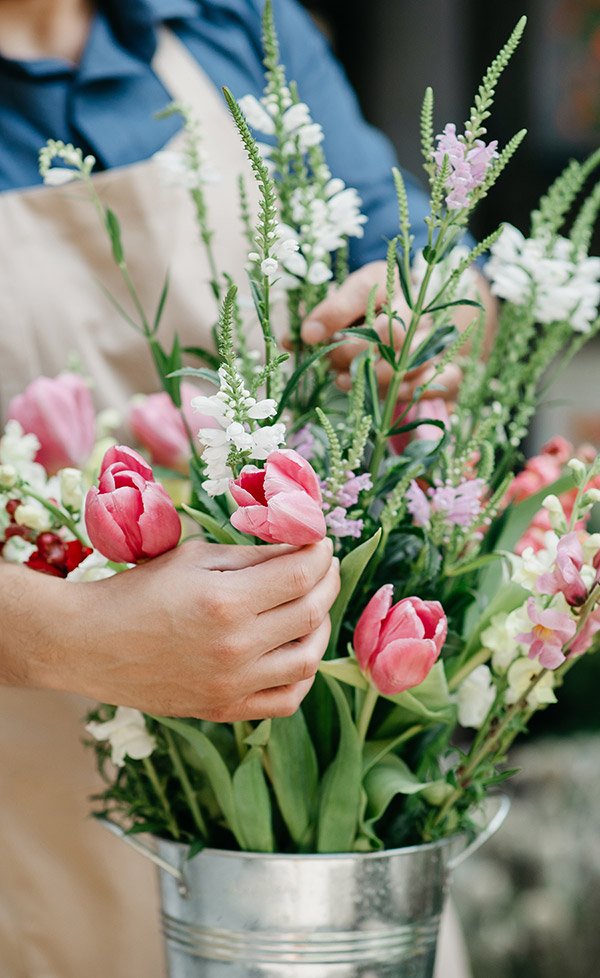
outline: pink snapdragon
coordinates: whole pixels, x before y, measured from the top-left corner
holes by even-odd
[[[359,619],[354,632],[353,644],[359,666],[371,679],[376,688],[384,695],[395,695],[420,684],[425,679],[439,656],[447,634],[447,620],[441,605],[438,601],[424,601],[417,597],[409,597],[392,606],[393,586],[388,584],[381,587],[370,600]]]
[[[132,563],[156,556],[174,548],[180,540],[181,523],[174,505],[164,488],[154,480],[152,469],[138,453],[125,446],[112,446],[105,454],[101,467],[98,487],[92,487],[87,494],[85,506],[85,523],[92,546],[110,560],[119,563]]]
[[[325,514],[326,523],[330,530],[332,535],[339,538],[350,536],[358,538],[362,532],[364,524],[363,519],[352,519],[347,516],[347,510],[356,505],[361,491],[372,488],[372,482],[369,472],[357,476],[351,471],[346,472],[347,480],[338,490],[332,493],[327,479],[320,484],[325,500],[322,507]]]
[[[8,417],[19,422],[24,432],[36,435],[40,443],[40,447],[34,460],[41,464],[50,475],[65,467],[82,468],[88,460],[95,445],[95,413],[89,387],[78,374],[66,373],[53,378],[39,377],[29,384],[23,393],[13,397],[9,404]]]
[[[570,645],[567,654],[567,658],[580,655],[586,653],[590,647],[594,636],[600,629],[600,607],[597,606],[587,618],[583,626]]]
[[[450,171],[446,181],[446,188],[450,191],[445,200],[448,209],[458,209],[470,206],[469,196],[472,191],[483,183],[493,159],[498,158],[497,139],[487,144],[478,139],[469,150],[466,139],[456,136],[456,125],[449,123],[441,134],[436,137],[439,148],[432,154],[439,173],[446,156],[450,165]],[[468,132],[464,135],[469,138]]]
[[[572,531],[560,539],[557,546],[557,556],[554,570],[550,573],[544,573],[537,579],[536,586],[538,591],[542,594],[552,594],[562,593],[569,605],[576,606],[583,604],[587,596],[588,589],[581,576],[580,572],[584,564],[582,547],[577,531]]]
[[[298,546],[317,542],[325,536],[327,527],[322,509],[322,496],[318,478],[309,462],[292,449],[280,449],[270,453],[262,470],[252,466],[246,466],[239,478],[230,482],[230,492],[239,507],[231,516],[231,523],[237,529],[270,543],[287,543]]]
[[[555,669],[565,661],[566,657],[563,648],[574,636],[576,629],[576,625],[573,619],[566,613],[551,609],[538,609],[534,600],[531,596],[527,603],[527,613],[534,627],[529,633],[522,633],[515,636],[517,641],[530,646],[528,655],[530,659],[538,658],[540,663],[544,668]]]

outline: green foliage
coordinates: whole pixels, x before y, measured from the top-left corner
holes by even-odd
[[[483,124],[490,114],[490,110],[498,81],[504,69],[507,65],[518,45],[526,25],[527,18],[523,16],[519,20],[507,42],[487,70],[479,87],[469,119],[465,127],[469,134],[469,142],[472,143],[487,132]]]

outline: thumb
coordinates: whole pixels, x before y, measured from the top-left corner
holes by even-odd
[[[211,544],[201,543],[202,551],[199,555],[201,563],[204,569],[209,570],[225,571],[238,570],[261,564],[275,557],[295,552],[301,548],[286,544],[247,545],[231,545]]]

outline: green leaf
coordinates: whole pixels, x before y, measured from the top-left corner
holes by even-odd
[[[377,738],[393,737],[412,724],[421,723],[425,726],[447,721],[455,708],[451,703],[443,662],[438,661],[423,682],[419,686],[399,694],[382,697],[397,705],[395,709],[390,712],[377,732]]]
[[[368,798],[367,817],[367,823],[373,825],[385,812],[392,799],[398,794],[410,795],[418,793],[429,786],[430,782],[421,782],[410,769],[407,764],[395,755],[390,754],[378,762],[369,770],[364,779],[364,785]]]
[[[116,215],[109,207],[105,208],[106,226],[111,242],[112,250],[114,259],[117,264],[123,263],[124,254],[122,245],[120,224]]]
[[[209,532],[218,543],[227,544],[237,544],[248,545],[253,543],[253,538],[247,535],[240,533],[231,526],[222,525],[214,518],[207,514],[183,504],[182,506],[183,510],[208,532]]]
[[[326,676],[331,676],[337,680],[353,687],[365,690],[368,688],[368,683],[356,660],[348,657],[334,659],[326,659],[322,660],[319,666],[319,672]]]
[[[234,800],[232,780],[226,765],[219,752],[208,737],[195,726],[184,720],[155,716],[151,717],[158,723],[171,729],[186,740],[194,750],[199,762],[209,781],[220,808],[229,828],[240,846],[244,848],[244,839],[238,819],[237,810]]]
[[[293,716],[273,719],[269,741],[266,750],[270,777],[281,814],[293,840],[299,846],[307,843],[317,808],[318,790],[318,766],[314,747],[308,732],[302,709],[300,707]]]
[[[407,279],[402,256],[398,255],[396,263],[398,270],[400,283],[405,300],[409,309],[413,310],[413,300],[410,289],[409,283]]]
[[[170,373],[168,377],[192,377],[210,382],[218,387],[220,386],[220,380],[218,372],[205,368],[197,368],[186,366],[175,370]]]
[[[395,424],[388,432],[388,436],[392,436],[397,434],[404,433],[415,429],[421,425],[425,424],[434,426],[440,429],[442,439],[447,428],[441,420],[422,418],[404,424],[400,422]]]
[[[433,306],[428,306],[423,309],[423,314],[430,313],[452,307],[459,306],[471,306],[479,309],[485,311],[483,306],[479,301],[463,298],[465,299],[454,300]]]
[[[215,353],[199,346],[183,346],[183,352],[191,356],[194,356],[208,364],[216,372],[221,365],[221,358]]]
[[[233,795],[237,818],[244,840],[244,849],[257,852],[273,852],[275,848],[272,823],[271,801],[261,761],[261,749],[253,746],[233,775]]]
[[[435,264],[437,258],[437,254],[434,248],[430,246],[426,245],[423,249],[423,257],[426,262],[431,265]]]
[[[540,509],[543,501],[547,495],[553,494],[558,496],[574,488],[575,484],[572,474],[567,474],[528,498],[510,507],[502,532],[497,541],[496,549],[512,552],[516,544],[524,534],[534,517]]]
[[[381,338],[377,332],[373,329],[368,327],[360,327],[350,327],[339,332],[352,338],[360,338],[378,345],[381,343]]]
[[[259,723],[257,727],[248,736],[244,738],[244,743],[252,747],[263,747],[267,745],[270,736],[272,723],[271,719],[265,719]]]
[[[344,615],[351,598],[360,579],[367,565],[377,549],[383,531],[379,529],[373,536],[346,555],[340,564],[340,574],[341,584],[339,593],[330,611],[331,632],[328,650],[329,655],[335,652]]]
[[[460,334],[456,327],[452,325],[444,325],[439,327],[419,345],[419,347],[410,355],[407,365],[407,370],[412,370],[430,360],[456,340]]]
[[[280,417],[299,381],[306,371],[318,360],[336,348],[344,344],[344,340],[319,348],[307,357],[294,371],[287,382],[279,400],[278,409],[273,421],[277,421]]]
[[[457,577],[461,575],[466,574],[490,565],[501,559],[503,554],[496,552],[484,554],[472,560],[454,567],[445,568],[444,573],[446,577]]]
[[[169,287],[170,273],[167,271],[164,284],[158,304],[153,326],[153,333],[156,333],[159,327],[164,309]]]
[[[355,837],[360,804],[362,767],[361,746],[346,697],[337,682],[330,677],[325,677],[336,704],[340,726],[340,736],[338,750],[336,756],[325,773],[322,783],[317,838],[317,853],[351,851]]]

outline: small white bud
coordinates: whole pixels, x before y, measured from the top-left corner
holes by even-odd
[[[0,464],[0,487],[4,489],[10,489],[14,487],[18,481],[18,474],[16,469],[13,465],[7,464]]]
[[[47,530],[51,527],[51,520],[48,511],[40,507],[29,504],[21,504],[16,509],[14,515],[15,522],[28,528],[36,531],[43,532]]]
[[[568,468],[572,471],[575,483],[579,487],[583,485],[587,473],[587,469],[584,463],[580,459],[572,458],[567,462]]]
[[[73,468],[64,468],[59,473],[59,479],[61,499],[64,506],[72,512],[78,512],[81,510],[83,499],[82,474],[80,470]]]

